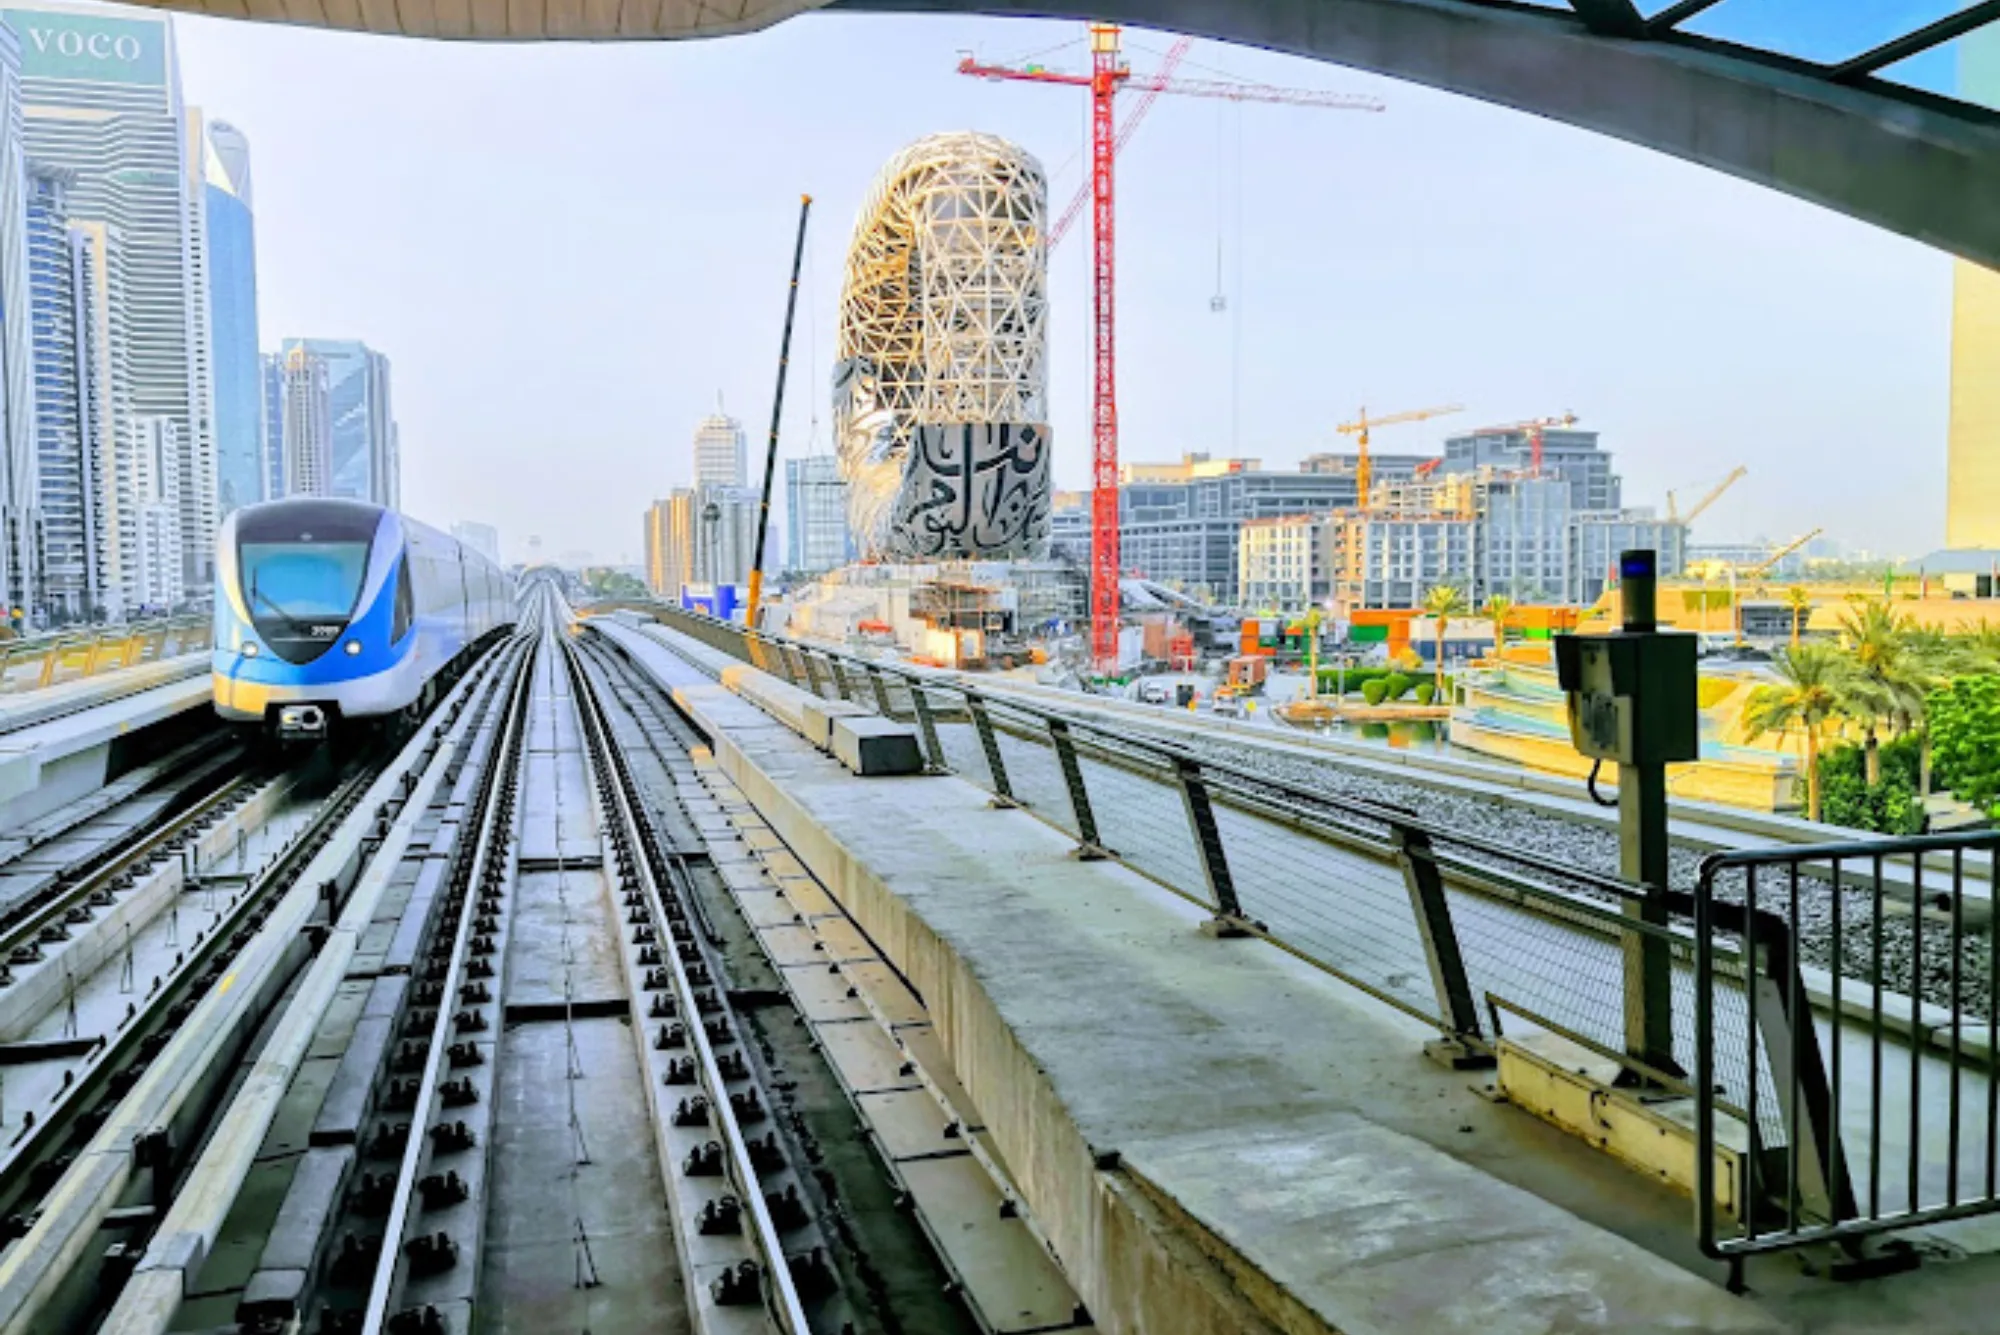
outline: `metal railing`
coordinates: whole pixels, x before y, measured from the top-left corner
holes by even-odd
[[[208,648],[212,637],[212,618],[202,615],[90,628],[0,643],[0,693],[24,692]]]
[[[1968,871],[2000,872],[2000,831],[1714,854],[1702,863],[1693,892],[1668,890],[1664,925],[1628,911],[1646,901],[1646,888],[1545,853],[1473,837],[1412,810],[1315,791],[1084,715],[1031,704],[931,671],[858,657],[665,607],[652,614],[673,629],[812,692],[915,723],[927,765],[985,786],[998,806],[1024,808],[1074,839],[1078,858],[1113,858],[1212,911],[1216,933],[1256,935],[1440,1031],[1433,1055],[1469,1062],[1491,1057],[1504,1013],[1619,1063],[1630,1083],[1695,1104],[1697,1229],[1705,1252],[1731,1262],[1734,1282],[1746,1255],[1835,1241],[1854,1259],[1868,1234],[2000,1211],[2000,952],[1968,920]],[[1669,997],[1672,1062],[1647,1063],[1627,1050],[1650,998]],[[1628,986],[1628,962],[1637,958],[1669,969],[1665,987]]]
[[[1967,862],[1978,858],[1990,873],[2000,852],[2000,830],[1712,855],[1704,861],[1695,895],[1696,1087],[1709,1092],[1697,1108],[1697,1224],[1705,1252],[1731,1261],[1735,1280],[1747,1255],[1819,1243],[1838,1243],[1855,1261],[1866,1262],[1861,1243],[1871,1235],[2000,1211],[2000,1091],[1993,1058],[2000,1049],[2000,961],[1989,933],[1967,929]],[[1908,913],[1882,891],[1886,870],[1904,861],[1916,891]],[[1738,1160],[1740,1209],[1721,1208],[1723,1160]],[[1824,970],[1801,961],[1798,943],[1824,930]],[[1945,873],[1927,866],[1939,856],[1949,860]]]
[[[1554,856],[1478,838],[1412,810],[1311,789],[1083,714],[1034,704],[903,664],[873,661],[662,606],[652,614],[672,629],[822,697],[844,699],[915,725],[929,769],[956,773],[987,789],[997,806],[1023,808],[1072,838],[1079,859],[1112,858],[1210,911],[1213,934],[1258,936],[1441,1032],[1432,1055],[1462,1063],[1491,1059],[1499,1009],[1524,1015],[1621,1061],[1628,1006],[1621,946],[1636,934],[1658,937],[1680,968],[1674,1003],[1682,1033],[1692,1033],[1691,933],[1652,925],[1625,912],[1646,899],[1643,887]]]

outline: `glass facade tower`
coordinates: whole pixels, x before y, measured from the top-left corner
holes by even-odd
[[[297,352],[325,367],[327,431],[324,479],[314,493],[396,507],[400,505],[399,452],[390,394],[389,359],[357,340],[285,339],[284,352],[288,360]],[[300,450],[287,446],[288,467],[301,456]],[[303,420],[295,413],[288,415],[288,421]]]
[[[29,158],[77,172],[68,196],[72,217],[103,223],[113,237],[109,341],[128,369],[130,411],[133,417],[171,422],[171,434],[149,421],[145,435],[178,451],[176,490],[183,573],[189,588],[206,589],[212,566],[217,493],[208,361],[208,310],[202,198],[191,187],[187,128],[171,24],[165,16],[55,4],[21,4],[0,11],[0,16],[20,39],[24,138]],[[128,420],[117,428],[136,441],[140,428]]]
[[[103,488],[117,457],[108,438],[107,368],[95,300],[97,256],[89,235],[69,222],[67,196],[74,172],[30,162],[27,180],[27,233],[35,389],[38,490],[42,529],[42,613],[49,623],[72,622],[122,610],[122,598],[107,595],[115,528],[109,524]]]
[[[257,321],[254,226],[249,150],[245,136],[228,122],[210,119],[201,123],[202,185],[206,216],[207,266],[218,515],[267,498],[263,400]]]

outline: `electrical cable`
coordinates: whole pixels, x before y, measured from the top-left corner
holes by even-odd
[[[1602,757],[1594,759],[1592,767],[1586,781],[1587,790],[1592,801],[1600,807],[1614,807],[1618,806],[1618,799],[1614,796],[1611,800],[1607,800],[1600,796],[1597,789],[1597,781],[1602,764]]]

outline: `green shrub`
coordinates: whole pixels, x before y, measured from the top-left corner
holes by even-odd
[[[1820,756],[1823,821],[1891,836],[1920,833],[1923,823],[1922,803],[1917,793],[1921,740],[1915,733],[1880,744],[1881,781],[1871,786],[1865,782],[1865,751],[1861,745],[1842,744],[1831,747]]]
[[[1401,699],[1414,685],[1414,679],[1401,672],[1393,672],[1385,680],[1386,699],[1393,701]]]
[[[1415,701],[1420,705],[1430,705],[1435,697],[1436,688],[1434,682],[1424,681],[1416,684],[1414,688]]]
[[[1358,693],[1368,681],[1385,678],[1393,669],[1377,666],[1361,666],[1349,667],[1343,674],[1339,669],[1322,666],[1319,670],[1319,692],[1330,696],[1343,686],[1348,694]]]
[[[1364,701],[1371,706],[1381,705],[1388,694],[1388,684],[1386,680],[1381,678],[1375,678],[1367,681],[1362,685],[1361,691]]]
[[[1952,791],[1959,799],[1984,807],[2000,799],[2000,676],[1986,674],[1959,678],[1948,687],[1930,694],[1925,710],[1933,743],[1933,771],[1935,786]]]

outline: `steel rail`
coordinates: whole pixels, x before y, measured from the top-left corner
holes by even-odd
[[[0,1206],[17,1219],[29,1213],[20,1195],[25,1185],[28,1197],[45,1198],[60,1187],[61,1174],[39,1191],[21,1181],[54,1154],[86,1105],[118,1071],[126,1069],[126,1058],[160,1030],[159,1019],[192,997],[183,995],[199,988],[199,980],[218,973],[223,963],[249,944],[235,941],[244,923],[263,905],[277,903],[277,893],[289,888],[333,829],[346,817],[373,776],[365,769],[344,782],[255,883],[244,888],[222,917],[201,933],[178,966],[162,976],[161,986],[132,1017],[124,1021],[96,1052],[86,1057],[84,1073],[61,1090],[53,1103],[0,1154]],[[106,1115],[124,1099],[122,1092],[106,1110]]]
[[[507,765],[521,761],[515,742],[525,727],[533,685],[535,650],[530,642],[520,650],[510,668],[517,675],[503,707],[502,732],[492,746],[480,786],[480,824],[471,868],[453,937],[451,957],[430,1036],[426,1058],[408,1120],[409,1129],[363,1317],[362,1335],[382,1335],[393,1315],[389,1310],[403,1253],[403,1236],[419,1186],[419,1176],[455,1015],[452,1003],[461,988],[473,925],[478,917],[477,887],[498,850],[505,851],[505,831],[499,830],[499,793]]]
[[[785,1335],[810,1335],[810,1329],[792,1277],[779,1232],[767,1209],[764,1191],[705,1027],[698,1019],[700,1012],[678,948],[660,952],[671,976],[680,1013],[690,1018],[686,1030],[713,1117],[727,1151],[742,1207],[751,1224],[751,1245],[762,1257],[769,1286],[764,1290],[767,1310]],[[653,863],[657,852],[636,817],[630,775],[612,761],[615,746],[604,708],[573,646],[566,639],[562,645],[592,763],[605,768],[616,810],[605,813],[617,820],[634,850],[634,871],[655,921],[663,925],[669,920]]]
[[[43,928],[153,854],[196,828],[205,816],[222,811],[238,793],[248,796],[260,780],[240,774],[229,777],[221,786],[140,836],[137,842],[118,846],[110,859],[84,872],[80,879],[51,887],[52,896],[39,903],[19,903],[10,910],[11,920],[0,926],[0,965],[7,965],[15,948],[37,941]],[[277,777],[268,777],[263,783],[277,782]]]

